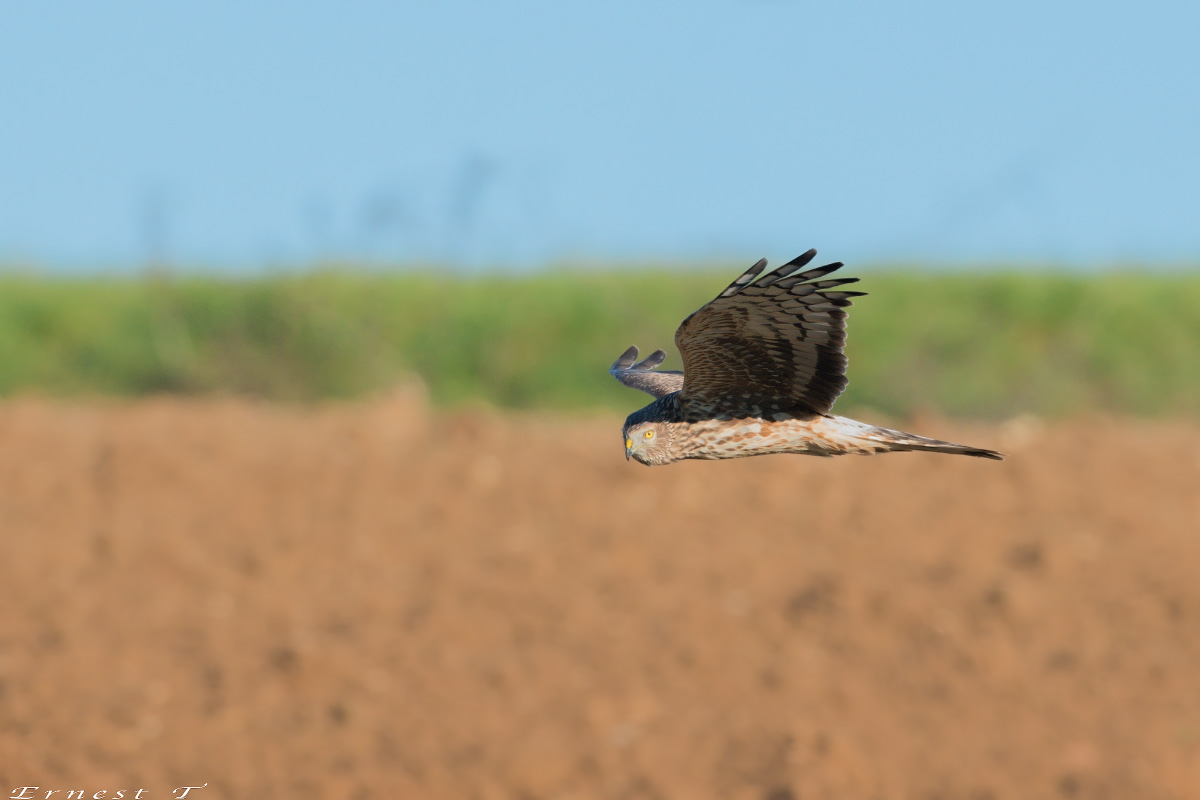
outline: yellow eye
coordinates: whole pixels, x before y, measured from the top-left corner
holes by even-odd
[[[646,430],[643,435],[646,439],[650,439],[654,437],[654,435],[655,435],[653,430]]]

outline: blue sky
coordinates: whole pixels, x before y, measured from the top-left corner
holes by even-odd
[[[5,4],[0,27],[0,257],[60,269],[135,267],[154,257],[185,265],[241,269],[340,258],[517,267],[573,258],[786,259],[812,246],[845,261],[1156,263],[1200,260],[1200,3],[1010,2],[1004,4],[841,2],[391,3],[379,2],[173,3],[108,0]]]

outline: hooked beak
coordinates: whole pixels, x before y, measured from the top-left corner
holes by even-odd
[[[633,449],[633,442],[632,438],[627,437],[625,441],[625,456],[628,461]]]

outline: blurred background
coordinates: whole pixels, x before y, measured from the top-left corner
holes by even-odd
[[[1200,76],[1193,53],[1200,8],[1186,3],[815,4],[785,0],[607,5],[348,2],[176,5],[116,0],[7,6],[0,26],[0,582],[10,599],[0,611],[0,789],[169,792],[208,782],[200,797],[694,798],[1193,798],[1200,795],[1200,594],[1190,565],[1200,563],[1200,150]],[[605,369],[630,344],[670,351],[675,326],[762,255],[779,265],[812,246],[864,279],[849,325],[850,386],[837,411],[1010,453],[1003,465],[921,455],[830,461],[781,457],[646,470],[620,457],[619,424],[647,398],[612,382]]]

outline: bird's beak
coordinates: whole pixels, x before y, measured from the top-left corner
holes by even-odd
[[[633,442],[632,438],[627,438],[625,442],[625,456],[628,461],[630,457],[633,449]]]

